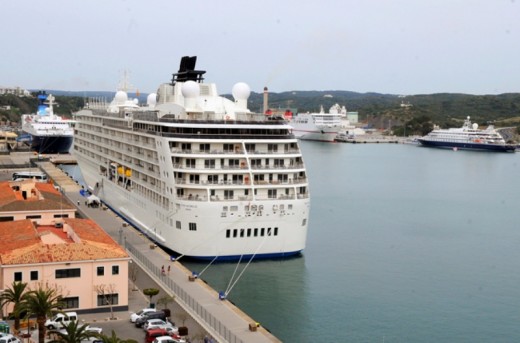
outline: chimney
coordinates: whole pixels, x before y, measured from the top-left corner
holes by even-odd
[[[268,88],[266,87],[264,87],[263,100],[263,114],[265,114],[269,107],[268,106]]]

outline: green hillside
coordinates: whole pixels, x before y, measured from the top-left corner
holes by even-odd
[[[322,105],[326,110],[336,103],[346,106],[348,111],[357,111],[359,115],[359,121],[369,126],[379,129],[390,129],[397,134],[404,134],[406,122],[406,134],[424,134],[430,131],[434,124],[444,127],[454,127],[461,126],[465,117],[471,116],[472,121],[482,126],[492,123],[498,127],[520,127],[520,93],[513,93],[494,95],[475,95],[447,93],[401,96],[389,94],[371,93],[359,93],[347,91],[290,91],[292,92],[269,93],[269,108],[276,109],[295,108],[300,112],[313,112],[318,111]],[[1,95],[0,100],[0,121],[10,121],[19,122],[21,114],[34,112],[36,108],[36,99],[19,97],[11,95]],[[57,104],[54,109],[57,114],[68,117],[83,106],[84,100],[78,93],[53,91]],[[262,111],[263,103],[263,93],[252,93],[249,99],[249,108],[253,111]],[[89,96],[96,96],[96,92],[89,92]],[[12,107],[8,110],[2,108],[7,105]],[[232,98],[230,94],[225,97]],[[101,95],[106,97],[106,92]],[[142,98],[147,96],[143,93]]]

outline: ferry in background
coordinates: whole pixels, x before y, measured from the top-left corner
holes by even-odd
[[[149,94],[146,105],[140,105],[136,99],[130,99],[124,90],[119,90],[111,103],[90,100],[85,108],[76,114],[76,130],[73,152],[89,190],[107,205],[158,244],[178,254],[200,259],[225,259],[285,257],[298,254],[305,248],[310,208],[308,177],[299,144],[286,120],[251,112],[246,105],[251,89],[244,83],[236,83],[232,90],[234,101],[218,95],[216,85],[202,82],[205,71],[195,70],[196,57],[184,56],[170,83],[160,85],[157,94]]]
[[[346,115],[347,111],[345,106],[341,107],[337,103],[330,108],[328,113],[325,113],[322,105],[319,113],[299,113],[288,120],[290,124],[293,128],[293,132],[297,138],[304,140],[308,140],[330,142],[334,142],[338,134],[342,129],[342,120]]]
[[[516,145],[512,144],[507,144],[504,139],[496,129],[491,125],[485,130],[478,129],[478,124],[474,123],[472,125],[469,115],[461,128],[440,129],[437,125],[428,135],[417,139],[422,146],[441,148],[446,148],[456,150],[460,149],[471,150],[478,150],[502,152],[515,152]]]
[[[55,115],[53,111],[54,98],[51,94],[47,95],[44,91],[37,95],[38,105],[36,114],[28,114],[22,115],[22,131],[29,137],[28,142],[32,150],[41,154],[46,154],[69,153],[73,140],[74,131],[70,120],[64,119],[60,116]]]

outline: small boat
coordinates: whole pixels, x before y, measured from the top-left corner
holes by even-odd
[[[515,152],[516,145],[512,144],[507,144],[504,139],[496,129],[491,125],[484,130],[479,129],[476,123],[471,124],[469,115],[461,128],[457,128],[441,129],[437,127],[427,135],[418,139],[419,143],[423,146],[428,147],[444,148],[451,149],[455,151],[459,149],[468,150],[476,150],[502,152]]]

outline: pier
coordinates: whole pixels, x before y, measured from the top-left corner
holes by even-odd
[[[81,186],[49,161],[42,161],[36,163],[62,191],[68,199],[78,206],[78,210],[83,217],[91,218],[111,236],[123,246],[132,257],[134,262],[139,264],[167,293],[175,296],[175,301],[200,324],[203,328],[220,342],[247,343],[280,342],[277,338],[229,301],[225,299],[221,300],[218,293],[201,280],[193,277],[191,272],[184,267],[180,262],[171,260],[170,256],[158,248],[139,231],[126,223],[122,218],[105,206],[97,208],[89,207],[85,205],[86,198],[80,194]],[[160,270],[163,265],[172,267],[169,275],[164,275]]]

